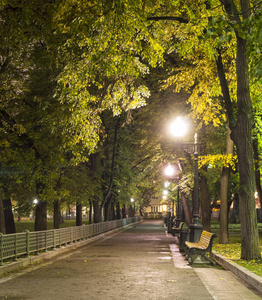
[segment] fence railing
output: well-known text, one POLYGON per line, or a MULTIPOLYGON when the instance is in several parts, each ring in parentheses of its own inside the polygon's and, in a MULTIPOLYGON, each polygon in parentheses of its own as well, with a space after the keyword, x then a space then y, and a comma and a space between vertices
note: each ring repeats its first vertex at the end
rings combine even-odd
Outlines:
POLYGON ((39 251, 45 251, 87 239, 98 235, 124 226, 133 223, 140 221, 142 217, 133 217, 129 218, 86 225, 51 230, 31 232, 27 231, 20 233, 3 235, 5 234, 0 233, 0 266, 4 264, 4 260, 10 259, 17 260, 21 256, 28 256, 31 254, 38 254, 39 251))

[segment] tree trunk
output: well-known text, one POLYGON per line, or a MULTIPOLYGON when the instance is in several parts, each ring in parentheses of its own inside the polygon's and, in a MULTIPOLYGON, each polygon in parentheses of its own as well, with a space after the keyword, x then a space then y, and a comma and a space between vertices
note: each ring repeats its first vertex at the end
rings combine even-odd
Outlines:
MULTIPOLYGON (((258 194, 258 198, 260 203, 260 211, 261 213, 262 205, 262 190, 261 186, 260 175, 259 164, 260 160, 258 148, 258 139, 256 138, 253 142, 254 159, 255 165, 255 173, 256 189, 258 194)), ((259 214, 259 222, 261 222, 261 217, 259 214)))
POLYGON ((238 106, 238 121, 237 126, 234 130, 232 138, 236 144, 237 148, 239 168, 240 183, 239 184, 239 200, 240 208, 241 230, 241 258, 247 260, 261 258, 261 254, 259 244, 259 240, 255 200, 255 180, 253 154, 252 143, 252 106, 249 92, 248 75, 248 67, 247 58, 245 54, 246 50, 246 44, 244 40, 238 36, 237 39, 237 76, 238 86, 237 90, 238 106))
POLYGON ((121 219, 121 216, 120 205, 118 201, 116 204, 116 219, 119 220, 121 219))
POLYGON ((132 205, 129 205, 128 210, 128 217, 134 217, 135 213, 134 209, 133 209, 132 205))
POLYGON ((112 197, 112 192, 114 180, 115 168, 115 162, 117 154, 118 138, 118 132, 120 125, 120 118, 119 116, 115 125, 113 145, 112 153, 112 157, 110 171, 110 175, 108 188, 103 202, 102 207, 105 207, 107 204, 107 210, 105 213, 106 218, 107 220, 110 219, 109 213, 110 209, 110 205, 112 197))
MULTIPOLYGON (((202 221, 203 229, 210 232, 211 230, 211 224, 210 226, 211 220, 211 214, 210 199, 207 181, 207 179, 204 173, 202 171, 201 174, 199 185, 201 198, 201 207, 202 221)), ((206 173, 207 169, 207 167, 205 171, 206 173)))
POLYGON ((228 185, 230 173, 230 168, 227 168, 223 167, 222 171, 220 187, 220 214, 219 212, 220 229, 219 242, 222 244, 227 244, 229 243, 228 230, 228 196, 227 198, 228 190, 228 185))
POLYGON ((82 204, 76 204, 76 226, 82 226, 82 204))
MULTIPOLYGON (((100 223, 102 220, 101 213, 102 213, 99 202, 99 199, 96 195, 92 201, 93 211, 93 222, 96 223, 100 223)), ((94 175, 97 171, 97 156, 95 153, 90 155, 91 170, 94 172, 94 175)))
POLYGON ((8 195, 4 201, 3 199, 4 216, 5 224, 6 234, 16 233, 16 228, 14 220, 14 218, 12 210, 11 198, 8 195))
MULTIPOLYGON (((220 202, 221 200, 220 207, 220 233, 219 237, 220 241, 221 244, 225 244, 229 243, 228 228, 228 186, 230 173, 231 169, 223 167, 222 172, 221 180, 220 195, 220 202)), ((228 129, 226 144, 226 155, 233 154, 233 142, 230 137, 231 132, 229 128, 228 129)))
POLYGON ((184 192, 181 192, 181 196, 184 209, 185 214, 186 222, 188 226, 191 224, 192 224, 192 214, 190 210, 188 199, 187 200, 186 196, 184 192))
POLYGON ((104 221, 109 221, 109 203, 107 202, 105 202, 103 207, 104 209, 103 214, 104 212, 104 221))
POLYGON ((60 225, 59 220, 59 201, 57 200, 53 202, 53 223, 54 229, 59 229, 59 223, 60 225))
POLYGON ((125 219, 126 217, 126 207, 124 204, 121 211, 122 213, 122 218, 125 219))
POLYGON ((94 217, 94 223, 100 223, 101 221, 101 211, 99 203, 99 199, 97 199, 93 201, 94 217))
POLYGON ((69 203, 68 205, 68 220, 72 219, 71 218, 71 208, 69 203))
POLYGON ((231 222, 235 224, 240 223, 239 214, 239 195, 237 194, 234 195, 233 206, 233 211, 231 213, 231 222))
MULTIPOLYGON (((202 220, 203 229, 210 232, 211 230, 211 201, 209 193, 208 185, 207 180, 207 174, 208 170, 207 166, 201 168, 200 174, 199 187, 201 199, 200 197, 201 210, 202 220)), ((207 135, 206 134, 206 127, 204 124, 201 129, 201 136, 206 139, 207 135)), ((206 147, 206 143, 204 143, 201 148, 201 155, 206 155, 207 153, 206 147)))
POLYGON ((93 210, 92 202, 93 201, 89 200, 89 224, 92 224, 92 208, 93 210))
POLYGON ((0 232, 4 234, 6 234, 5 226, 4 211, 3 203, 2 198, 2 193, 0 190, 0 232))
POLYGON ((36 204, 35 211, 35 231, 40 231, 47 230, 47 202, 45 201, 38 201, 40 202, 36 204))
POLYGON ((115 206, 114 201, 111 201, 110 206, 110 220, 115 220, 116 219, 115 206))

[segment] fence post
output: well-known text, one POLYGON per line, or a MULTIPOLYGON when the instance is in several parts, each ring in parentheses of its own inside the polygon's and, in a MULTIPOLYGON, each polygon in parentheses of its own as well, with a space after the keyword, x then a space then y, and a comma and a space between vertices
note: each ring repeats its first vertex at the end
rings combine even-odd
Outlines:
POLYGON ((29 238, 29 232, 30 234, 29 230, 25 230, 26 236, 26 254, 28 258, 29 256, 30 251, 29 238))
POLYGON ((45 230, 45 248, 44 252, 47 252, 48 244, 48 232, 49 231, 45 230))
POLYGON ((55 250, 56 246, 56 229, 53 229, 53 247, 55 250))
POLYGON ((0 233, 0 266, 3 266, 4 265, 3 260, 3 235, 4 234, 0 233))
POLYGON ((55 242, 55 229, 53 229, 53 249, 56 247, 55 242))
POLYGON ((70 227, 70 235, 71 239, 70 243, 73 243, 73 239, 74 241, 73 236, 73 227, 70 227))
POLYGON ((14 237, 15 250, 15 254, 14 261, 15 261, 19 260, 17 258, 17 234, 15 234, 14 237))
POLYGON ((36 250, 36 254, 39 254, 39 232, 36 232, 36 247, 37 245, 36 250))
POLYGON ((83 227, 84 235, 84 239, 87 239, 87 225, 84 224, 83 227))

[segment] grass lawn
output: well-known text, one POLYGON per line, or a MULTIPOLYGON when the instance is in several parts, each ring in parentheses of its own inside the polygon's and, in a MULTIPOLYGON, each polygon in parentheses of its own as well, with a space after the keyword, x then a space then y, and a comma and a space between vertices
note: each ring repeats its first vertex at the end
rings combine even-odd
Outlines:
MULTIPOLYGON (((19 222, 15 222, 16 226, 16 231, 17 233, 25 231, 25 230, 34 231, 34 221, 21 221, 19 222)), ((65 220, 64 223, 60 224, 60 228, 71 227, 76 226, 76 221, 74 220, 65 220)), ((47 230, 54 229, 53 224, 53 220, 48 220, 47 223, 47 230)), ((83 224, 88 224, 88 220, 83 220, 83 224)))
MULTIPOLYGON (((219 244, 219 237, 214 239, 213 250, 217 252, 225 257, 246 268, 257 275, 262 276, 262 260, 254 260, 248 261, 240 259, 241 255, 241 247, 240 228, 240 224, 229 224, 229 244, 219 244)), ((261 254, 262 252, 262 223, 258 224, 259 228, 260 244, 261 254)), ((219 223, 211 225, 211 231, 217 233, 219 236, 219 223)))

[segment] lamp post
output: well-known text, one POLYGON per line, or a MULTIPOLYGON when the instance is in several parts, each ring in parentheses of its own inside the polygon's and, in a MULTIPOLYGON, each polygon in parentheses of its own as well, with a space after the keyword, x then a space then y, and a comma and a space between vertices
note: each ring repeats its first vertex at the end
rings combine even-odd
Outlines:
MULTIPOLYGON (((168 233, 171 233, 172 231, 172 229, 174 221, 174 199, 172 196, 172 207, 171 216, 168 223, 168 233)), ((174 176, 176 170, 175 170, 174 166, 170 165, 168 165, 165 169, 165 175, 171 178, 174 176)))
POLYGON ((181 221, 180 210, 180 206, 179 191, 179 176, 177 176, 177 202, 176 217, 176 228, 177 226, 178 228, 181 221))
POLYGON ((193 222, 190 226, 190 233, 189 240, 192 242, 198 242, 203 228, 199 221, 199 211, 198 192, 198 155, 199 155, 198 151, 197 134, 195 134, 194 139, 194 188, 194 197, 193 202, 194 206, 193 213, 193 222))
MULTIPOLYGON (((189 238, 190 242, 196 242, 199 240, 203 227, 200 223, 199 220, 199 213, 198 192, 198 154, 199 156, 198 149, 197 134, 195 134, 194 139, 194 143, 181 143, 182 146, 188 146, 192 145, 193 147, 193 152, 190 153, 194 155, 194 184, 193 205, 193 221, 191 225, 190 223, 190 234, 189 238)), ((183 136, 186 132, 186 124, 184 124, 182 118, 179 117, 171 124, 170 128, 173 135, 179 137, 183 136)))

